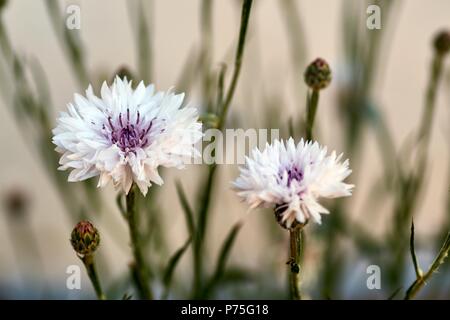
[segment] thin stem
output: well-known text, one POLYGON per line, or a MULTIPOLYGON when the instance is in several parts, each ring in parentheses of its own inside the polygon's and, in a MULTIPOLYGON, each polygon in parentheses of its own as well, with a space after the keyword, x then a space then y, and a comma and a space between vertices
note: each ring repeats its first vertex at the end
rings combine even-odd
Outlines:
MULTIPOLYGON (((305 58, 307 54, 305 39, 306 39, 302 19, 299 13, 298 7, 299 3, 295 0, 285 0, 281 1, 278 1, 280 7, 287 36, 290 48, 290 56, 295 75, 299 80, 303 75, 303 70, 305 63, 305 58)), ((293 88, 300 105, 298 106, 303 108, 303 100, 304 88, 301 81, 293 81, 293 88)))
POLYGON ((219 73, 218 82, 217 96, 216 105, 216 112, 219 112, 221 107, 223 103, 224 95, 224 88, 225 76, 227 67, 226 64, 221 64, 219 73))
POLYGON ((212 57, 213 53, 212 52, 213 45, 212 39, 213 33, 212 26, 213 0, 202 0, 201 5, 201 13, 200 17, 201 35, 200 69, 201 75, 201 83, 202 97, 207 107, 207 111, 212 111, 212 96, 211 75, 210 70, 212 57))
POLYGON ((93 254, 88 254, 81 257, 80 258, 85 266, 87 272, 95 291, 98 299, 101 300, 106 300, 106 297, 102 290, 101 286, 96 270, 93 254))
POLYGON ((241 18, 241 24, 238 45, 236 53, 235 61, 234 66, 234 71, 230 85, 229 89, 225 98, 221 111, 219 119, 219 130, 223 129, 226 120, 226 116, 236 88, 241 68, 245 45, 245 41, 252 3, 253 0, 245 0, 243 4, 241 18))
POLYGON ((317 110, 319 98, 319 91, 315 90, 313 90, 311 95, 308 100, 307 113, 306 134, 306 139, 308 140, 312 140, 313 138, 313 129, 315 117, 317 110))
POLYGON ((202 261, 204 245, 204 239, 207 222, 209 206, 210 206, 212 190, 215 178, 215 175, 217 167, 216 164, 212 164, 209 168, 208 174, 208 178, 206 183, 204 195, 201 202, 202 204, 199 213, 198 225, 196 235, 194 239, 195 240, 193 253, 194 255, 194 295, 197 299, 202 291, 202 282, 203 266, 202 261))
MULTIPOLYGON (((217 167, 215 163, 210 165, 206 182, 205 187, 202 193, 203 194, 198 216, 198 226, 196 234, 194 238, 194 248, 193 252, 194 258, 194 275, 193 279, 194 283, 193 287, 194 293, 194 297, 199 297, 202 291, 202 281, 203 267, 202 262, 204 243, 204 237, 208 220, 208 213, 210 205, 211 195, 213 190, 217 167)), ((234 69, 231 82, 223 103, 220 107, 218 129, 222 131, 225 125, 228 111, 236 88, 241 68, 244 51, 247 28, 249 20, 252 2, 254 0, 244 0, 242 8, 241 21, 239 37, 234 66, 234 69)))
POLYGON ((448 256, 450 249, 450 232, 449 232, 437 256, 430 267, 428 271, 422 276, 417 277, 416 279, 407 291, 404 299, 407 300, 413 299, 431 277, 437 271, 439 267, 444 261, 448 256))
MULTIPOLYGON (((139 72, 141 76, 141 79, 148 83, 152 80, 152 63, 153 51, 151 35, 151 26, 148 25, 153 19, 147 19, 145 12, 147 8, 141 1, 138 5, 138 15, 137 38, 137 44, 138 64, 139 72)), ((150 14, 153 18, 153 8, 150 8, 150 14)), ((149 2, 149 6, 153 6, 153 2, 149 2)))
POLYGON ((80 34, 66 28, 65 23, 60 14, 60 8, 57 0, 47 0, 46 2, 53 28, 62 46, 68 60, 75 74, 80 86, 84 88, 89 80, 88 72, 85 64, 84 55, 80 41, 77 37, 80 34))
POLYGON ((142 250, 139 232, 138 227, 138 217, 136 207, 136 187, 137 186, 133 185, 130 190, 126 197, 126 201, 127 219, 129 227, 130 233, 131 243, 133 251, 134 260, 133 271, 133 279, 134 279, 141 298, 149 300, 153 298, 150 288, 148 279, 148 275, 142 250))
MULTIPOLYGON (((397 237, 402 238, 406 235, 407 230, 406 225, 411 218, 417 205, 417 199, 424 181, 428 158, 428 148, 431 135, 437 90, 442 77, 443 65, 443 55, 436 53, 431 64, 430 71, 430 77, 427 89, 424 109, 417 139, 417 155, 418 159, 415 163, 415 167, 410 172, 402 184, 398 194, 394 217, 394 225, 391 237, 395 254, 395 258, 389 269, 391 281, 394 285, 398 285, 404 265, 406 256, 404 254, 405 245, 395 240, 397 237)), ((420 283, 420 277, 417 282, 420 283)))
POLYGON ((301 232, 301 228, 298 227, 290 231, 290 258, 288 262, 290 269, 290 280, 291 300, 301 300, 300 287, 300 265, 301 245, 302 239, 301 232))
POLYGON ((418 140, 421 141, 423 140, 425 145, 428 144, 428 140, 430 135, 431 130, 433 121, 433 117, 435 106, 436 94, 443 70, 442 66, 443 60, 443 56, 439 54, 435 54, 434 58, 431 65, 431 75, 427 90, 426 96, 425 107, 423 114, 418 140))

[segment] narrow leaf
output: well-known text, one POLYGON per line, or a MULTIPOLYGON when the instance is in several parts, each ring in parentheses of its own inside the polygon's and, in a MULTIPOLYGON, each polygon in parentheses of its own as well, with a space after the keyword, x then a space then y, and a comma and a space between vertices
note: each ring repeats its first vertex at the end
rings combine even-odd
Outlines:
POLYGON ((176 181, 176 187, 177 193, 181 203, 183 210, 185 214, 186 221, 190 235, 193 236, 195 231, 195 227, 194 223, 193 212, 190 206, 180 181, 176 181))
POLYGON ((415 272, 416 274, 416 278, 418 279, 422 277, 423 273, 419 266, 415 250, 414 239, 414 233, 415 235, 414 228, 414 223, 412 219, 411 227, 410 246, 410 250, 413 263, 415 272))
POLYGON ((228 235, 223 243, 218 259, 215 271, 213 275, 210 279, 208 284, 206 287, 204 294, 206 297, 211 293, 214 288, 220 281, 224 274, 226 264, 231 251, 232 247, 237 235, 243 224, 244 223, 240 220, 233 226, 228 235))
POLYGON ((165 287, 164 293, 163 294, 162 299, 167 299, 173 275, 175 269, 182 256, 188 247, 191 242, 191 236, 183 245, 182 247, 178 249, 170 259, 164 273, 163 279, 163 283, 165 287))
POLYGON ((123 202, 122 198, 123 198, 121 193, 119 193, 116 198, 116 203, 119 209, 119 210, 123 216, 124 217, 126 218, 127 212, 126 214, 126 209, 123 202))

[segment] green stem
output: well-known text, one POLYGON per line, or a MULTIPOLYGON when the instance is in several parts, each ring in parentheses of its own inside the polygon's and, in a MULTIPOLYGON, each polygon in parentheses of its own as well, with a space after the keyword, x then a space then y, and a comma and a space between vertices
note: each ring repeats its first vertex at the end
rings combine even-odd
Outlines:
MULTIPOLYGON (((443 56, 436 53, 431 64, 430 71, 430 78, 428 84, 425 101, 425 105, 417 139, 418 151, 417 150, 418 159, 415 163, 415 167, 411 171, 406 177, 405 181, 401 185, 397 198, 397 202, 395 207, 394 222, 390 241, 393 243, 393 249, 395 257, 389 268, 389 276, 393 284, 397 287, 405 262, 405 251, 406 246, 401 242, 396 241, 397 238, 404 238, 406 234, 407 230, 406 224, 410 221, 415 209, 417 206, 417 200, 423 184, 428 158, 428 148, 431 135, 437 90, 442 77, 443 65, 443 56)), ((419 277, 417 286, 421 286, 419 277)))
POLYGON ((313 129, 315 117, 317 111, 319 98, 319 91, 315 90, 313 90, 311 95, 308 100, 307 113, 306 134, 306 139, 310 141, 311 140, 313 139, 313 129))
POLYGON ((219 130, 222 130, 225 124, 226 116, 236 88, 242 64, 246 36, 248 24, 252 3, 253 0, 245 0, 243 4, 241 18, 241 24, 238 45, 236 53, 234 67, 234 71, 230 85, 230 86, 224 101, 219 118, 219 130))
POLYGON ((413 299, 435 272, 437 272, 439 267, 444 261, 448 256, 450 249, 450 232, 449 232, 439 253, 433 262, 429 269, 423 276, 419 275, 407 291, 404 299, 407 300, 413 299))
POLYGON ((195 238, 194 248, 193 252, 194 256, 194 297, 199 298, 201 294, 202 290, 202 282, 203 266, 202 261, 204 246, 204 238, 207 224, 208 212, 211 200, 211 196, 214 183, 215 179, 217 168, 216 164, 212 164, 209 168, 208 174, 208 178, 206 183, 204 195, 201 202, 202 204, 199 212, 199 216, 197 230, 195 238))
POLYGON ((52 25, 69 62, 75 74, 80 86, 84 88, 89 81, 89 75, 85 63, 84 54, 82 49, 81 42, 77 36, 79 33, 65 27, 65 20, 61 17, 59 3, 55 0, 47 0, 46 3, 52 25))
POLYGON ((201 5, 201 13, 200 17, 201 21, 200 25, 201 27, 201 46, 200 61, 201 83, 202 97, 207 107, 208 112, 212 111, 213 105, 212 98, 211 73, 210 69, 213 52, 212 51, 213 37, 212 22, 213 4, 213 0, 202 0, 201 5))
POLYGON ((436 95, 437 89, 442 75, 443 67, 442 69, 443 59, 443 55, 436 54, 432 62, 431 67, 431 75, 427 90, 426 96, 425 107, 420 128, 418 140, 423 142, 427 146, 432 126, 433 117, 435 106, 436 95))
MULTIPOLYGON (((194 283, 193 288, 195 298, 199 298, 202 291, 202 281, 203 267, 202 263, 204 244, 204 240, 208 219, 208 213, 210 205, 211 195, 213 190, 217 166, 214 162, 209 168, 207 180, 203 193, 201 205, 198 216, 198 225, 196 234, 194 238, 194 248, 193 252, 194 258, 194 275, 193 279, 194 283)), ((218 129, 222 131, 226 123, 227 115, 238 81, 241 68, 244 51, 247 28, 249 20, 252 2, 254 0, 244 0, 242 8, 241 21, 239 38, 234 65, 234 69, 231 82, 223 103, 220 107, 219 112, 218 129)))
MULTIPOLYGON (((137 44, 138 64, 139 72, 141 76, 141 79, 147 83, 151 82, 153 69, 152 68, 152 63, 153 51, 151 35, 151 27, 148 25, 151 23, 152 19, 147 19, 145 12, 147 8, 141 1, 138 5, 138 15, 137 38, 137 44)), ((151 18, 153 18, 153 9, 152 7, 150 12, 151 18)), ((149 6, 153 6, 153 2, 149 2, 149 6)))
POLYGON ((301 300, 300 287, 300 263, 301 247, 302 239, 301 232, 301 228, 298 227, 290 231, 290 258, 288 262, 290 266, 290 284, 291 300, 301 300))
POLYGON ((87 254, 80 258, 85 266, 87 272, 95 291, 98 299, 101 300, 106 300, 106 297, 102 290, 98 276, 96 270, 93 254, 87 254))
POLYGON ((134 260, 133 273, 133 278, 136 282, 135 284, 139 292, 141 298, 144 299, 151 300, 153 297, 150 288, 149 284, 148 275, 142 250, 139 232, 138 227, 138 216, 136 206, 136 187, 137 186, 133 185, 130 190, 126 197, 126 201, 127 219, 129 227, 130 233, 131 243, 133 251, 134 260))

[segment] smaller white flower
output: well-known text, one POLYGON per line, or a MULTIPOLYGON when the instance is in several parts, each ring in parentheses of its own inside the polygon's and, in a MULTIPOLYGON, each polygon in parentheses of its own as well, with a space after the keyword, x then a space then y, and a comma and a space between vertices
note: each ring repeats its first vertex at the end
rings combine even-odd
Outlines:
POLYGON ((296 146, 294 141, 291 137, 288 141, 276 140, 271 145, 267 144, 265 150, 261 152, 258 148, 253 149, 250 157, 246 157, 246 164, 240 168, 240 175, 233 184, 238 191, 238 195, 244 199, 252 208, 261 207, 273 207, 280 225, 288 229, 298 224, 304 224, 311 218, 320 225, 321 221, 321 214, 329 214, 328 210, 319 204, 318 199, 323 198, 333 198, 350 196, 354 185, 342 182, 351 173, 348 160, 341 162, 342 154, 338 156, 334 151, 328 156, 326 147, 322 147, 316 142, 304 142, 303 138, 296 146))
POLYGON ((200 155, 193 145, 202 138, 201 125, 198 121, 197 109, 192 107, 182 107, 184 94, 175 94, 171 92, 155 92, 153 84, 146 87, 141 81, 134 90, 130 81, 116 77, 111 87, 104 82, 101 89, 101 98, 95 95, 90 85, 86 91, 86 97, 75 93, 74 102, 68 105, 68 111, 60 114, 57 127, 53 131, 53 143, 57 146, 56 151, 62 154, 60 161, 60 170, 71 170, 68 181, 80 181, 99 175, 98 187, 104 187, 110 180, 127 194, 134 182, 145 196, 152 183, 160 185, 164 182, 158 173, 158 166, 182 168, 187 157, 200 155))

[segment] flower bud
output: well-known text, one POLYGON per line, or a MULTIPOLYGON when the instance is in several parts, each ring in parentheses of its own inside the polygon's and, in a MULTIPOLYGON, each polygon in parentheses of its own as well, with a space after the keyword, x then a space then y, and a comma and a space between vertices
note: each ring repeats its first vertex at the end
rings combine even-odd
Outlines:
POLYGON ((208 128, 218 128, 219 124, 219 120, 218 116, 212 113, 204 113, 206 114, 202 114, 199 118, 200 122, 206 126, 208 128))
POLYGON ((317 91, 326 88, 330 84, 331 80, 331 70, 328 64, 323 58, 318 58, 312 62, 307 68, 304 74, 304 79, 307 85, 312 89, 317 91))
POLYGON ((30 199, 27 193, 20 189, 13 189, 8 192, 3 200, 4 209, 9 216, 14 219, 19 219, 25 216, 29 210, 30 199))
POLYGON ((450 30, 442 30, 435 36, 433 44, 435 49, 438 54, 444 55, 450 51, 450 30))
POLYGON ((83 255, 92 254, 97 248, 100 242, 100 236, 97 229, 88 221, 85 220, 78 223, 73 230, 71 234, 71 243, 74 249, 78 254, 83 255))
POLYGON ((125 65, 124 65, 120 67, 113 76, 111 80, 111 82, 114 82, 115 77, 117 76, 122 79, 126 79, 131 80, 135 79, 135 77, 132 71, 125 65))

